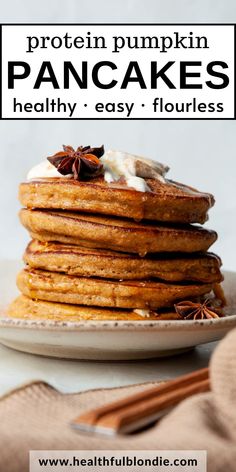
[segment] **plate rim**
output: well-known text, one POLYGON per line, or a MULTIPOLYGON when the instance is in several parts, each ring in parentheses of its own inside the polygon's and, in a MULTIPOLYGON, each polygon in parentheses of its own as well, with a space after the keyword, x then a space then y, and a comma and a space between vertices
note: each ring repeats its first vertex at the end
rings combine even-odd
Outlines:
POLYGON ((82 331, 124 331, 128 330, 149 331, 190 331, 197 328, 203 330, 208 328, 219 329, 230 326, 236 325, 236 315, 230 315, 224 318, 208 320, 170 320, 166 321, 162 320, 143 321, 108 321, 94 321, 92 320, 73 322, 46 320, 29 320, 6 317, 0 318, 0 329, 8 328, 27 329, 35 329, 51 331, 71 331, 75 332, 82 331))

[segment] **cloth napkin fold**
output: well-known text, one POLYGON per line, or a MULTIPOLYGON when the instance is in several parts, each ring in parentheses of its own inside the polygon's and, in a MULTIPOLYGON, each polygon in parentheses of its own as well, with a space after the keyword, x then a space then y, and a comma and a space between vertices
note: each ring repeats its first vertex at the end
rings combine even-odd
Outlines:
POLYGON ((61 394, 46 384, 39 382, 21 388, 4 397, 0 401, 0 472, 22 472, 28 470, 28 458, 29 450, 34 449, 80 450, 107 449, 139 450, 172 449, 206 449, 208 453, 208 472, 236 472, 236 329, 227 335, 214 352, 210 364, 210 372, 212 387, 212 392, 197 395, 184 401, 156 425, 148 430, 136 435, 111 438, 83 435, 72 430, 70 426, 71 420, 84 411, 142 390, 153 385, 149 383, 141 385, 115 389, 96 390, 75 394, 61 394))

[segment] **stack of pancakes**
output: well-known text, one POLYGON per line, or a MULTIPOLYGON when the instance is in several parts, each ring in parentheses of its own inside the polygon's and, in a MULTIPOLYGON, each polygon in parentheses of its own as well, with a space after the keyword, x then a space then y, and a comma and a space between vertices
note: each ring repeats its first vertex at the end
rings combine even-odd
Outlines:
POLYGON ((162 182, 152 179, 145 179, 151 191, 140 192, 126 186, 125 182, 107 183, 101 176, 87 181, 74 180, 70 178, 46 178, 30 180, 20 185, 20 201, 24 207, 20 213, 20 219, 31 235, 32 239, 24 254, 25 267, 18 276, 17 283, 22 295, 15 300, 10 308, 10 315, 20 317, 77 320, 120 320, 171 319, 181 318, 174 308, 174 304, 182 300, 196 299, 210 293, 216 284, 222 280, 220 269, 221 261, 217 256, 207 251, 217 238, 215 232, 193 224, 206 222, 208 209, 214 204, 214 198, 210 195, 169 180, 162 182))

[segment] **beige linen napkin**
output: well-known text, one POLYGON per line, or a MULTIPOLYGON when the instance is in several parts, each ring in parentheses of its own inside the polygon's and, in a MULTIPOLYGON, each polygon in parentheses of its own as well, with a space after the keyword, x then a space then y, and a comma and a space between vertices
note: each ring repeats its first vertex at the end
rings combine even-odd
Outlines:
POLYGON ((2 398, 0 402, 0 472, 22 472, 28 470, 28 454, 30 449, 55 449, 59 450, 104 449, 122 449, 126 450, 157 449, 206 449, 208 453, 208 472, 235 472, 236 468, 236 330, 230 332, 220 344, 213 355, 210 367, 210 371, 212 386, 212 392, 198 395, 184 401, 154 427, 140 434, 112 439, 103 437, 82 435, 72 430, 69 424, 72 419, 84 411, 141 390, 151 385, 134 386, 117 389, 91 391, 78 394, 64 395, 56 391, 44 383, 36 383, 17 390, 2 398))

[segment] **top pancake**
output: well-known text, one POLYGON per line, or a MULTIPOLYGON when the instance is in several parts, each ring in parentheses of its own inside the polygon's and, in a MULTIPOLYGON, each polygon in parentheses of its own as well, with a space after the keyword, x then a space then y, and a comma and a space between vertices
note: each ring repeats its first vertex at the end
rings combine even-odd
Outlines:
POLYGON ((19 198, 22 205, 28 208, 51 209, 61 209, 73 211, 81 211, 116 216, 132 218, 138 220, 146 219, 155 221, 181 223, 203 223, 208 219, 207 212, 214 204, 214 200, 213 196, 207 193, 202 193, 188 186, 169 180, 164 183, 154 179, 145 179, 152 192, 140 192, 126 186, 124 182, 107 183, 101 176, 88 181, 81 181, 65 178, 43 178, 22 183, 19 190, 19 198))

